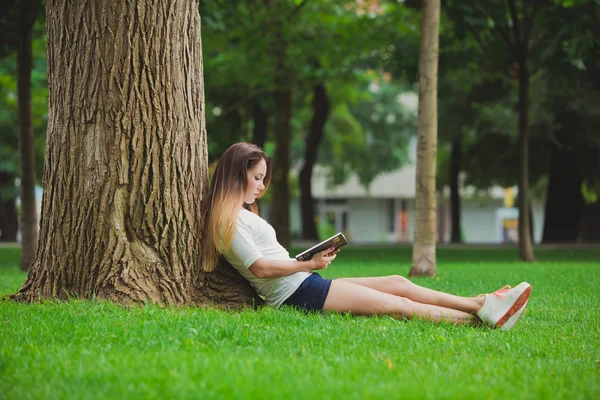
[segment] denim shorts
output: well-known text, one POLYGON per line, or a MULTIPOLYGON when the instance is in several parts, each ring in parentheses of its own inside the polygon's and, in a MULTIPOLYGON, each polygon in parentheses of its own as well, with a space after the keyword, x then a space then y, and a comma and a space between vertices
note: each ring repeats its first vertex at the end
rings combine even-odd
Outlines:
POLYGON ((317 273, 312 273, 309 277, 305 279, 295 292, 286 299, 283 303, 285 305, 297 307, 308 312, 314 312, 322 310, 330 288, 332 280, 323 278, 317 273))

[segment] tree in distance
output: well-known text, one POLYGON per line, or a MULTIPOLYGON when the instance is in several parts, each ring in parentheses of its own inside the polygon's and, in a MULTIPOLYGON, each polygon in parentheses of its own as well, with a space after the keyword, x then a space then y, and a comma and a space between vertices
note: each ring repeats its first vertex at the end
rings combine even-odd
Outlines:
POLYGON ((421 46, 419 62, 419 96, 418 133, 415 211, 416 222, 412 264, 409 276, 435 276, 436 272, 436 167, 437 143, 437 87, 439 36, 440 0, 428 0, 423 2, 421 36, 421 46))

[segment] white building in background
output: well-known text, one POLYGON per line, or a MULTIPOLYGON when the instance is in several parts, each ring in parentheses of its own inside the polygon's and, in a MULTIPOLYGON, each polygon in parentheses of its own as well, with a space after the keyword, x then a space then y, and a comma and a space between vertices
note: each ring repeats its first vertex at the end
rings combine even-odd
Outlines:
MULTIPOLYGON (((391 243, 412 242, 414 237, 415 217, 416 139, 411 142, 410 154, 412 162, 397 170, 378 175, 371 184, 368 193, 354 174, 344 184, 334 187, 327 187, 324 168, 316 165, 312 179, 312 190, 319 220, 332 224, 335 231, 344 232, 353 243, 391 243)), ((514 242, 517 237, 516 233, 518 216, 518 209, 511 207, 505 207, 505 188, 495 187, 485 195, 476 194, 472 188, 466 188, 461 191, 461 219, 463 239, 464 243, 501 243, 514 242)), ((438 241, 449 242, 451 231, 451 221, 449 197, 447 194, 438 194, 438 241)), ((540 201, 533 201, 533 219, 534 241, 540 243, 542 234, 544 215, 544 204, 540 201)), ((300 238, 301 224, 299 199, 293 199, 291 206, 291 225, 292 237, 300 238)))
MULTIPOLYGON (((317 165, 313 173, 312 188, 319 220, 329 223, 333 226, 333 230, 344 232, 353 243, 400 243, 413 241, 415 225, 415 187, 416 169, 414 163, 416 152, 416 141, 411 142, 411 155, 414 162, 396 170, 378 175, 371 184, 369 194, 362 186, 354 174, 344 184, 330 188, 326 183, 325 170, 317 165)), ((499 244, 516 240, 516 220, 518 220, 518 209, 505 206, 505 189, 496 186, 485 196, 478 196, 471 188, 466 188, 461 191, 461 203, 463 238, 464 243, 494 243, 499 244)), ((438 197, 438 238, 440 242, 449 242, 451 229, 449 195, 445 193, 438 197)), ((544 217, 544 204, 541 200, 532 202, 534 238, 535 243, 541 242, 544 217)), ((301 222, 299 198, 291 201, 290 218, 292 237, 300 238, 301 222)), ((42 188, 36 186, 36 198, 38 222, 41 214, 42 188)), ((268 207, 262 205, 260 209, 263 216, 268 216, 268 207)))

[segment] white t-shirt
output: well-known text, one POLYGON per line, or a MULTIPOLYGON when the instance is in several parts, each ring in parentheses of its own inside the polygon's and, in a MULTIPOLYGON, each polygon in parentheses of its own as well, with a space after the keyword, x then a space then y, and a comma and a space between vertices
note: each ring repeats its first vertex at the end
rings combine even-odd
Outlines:
POLYGON ((284 277, 274 278, 257 278, 248 268, 261 257, 267 260, 296 260, 290 257, 288 251, 278 243, 275 231, 271 225, 259 216, 246 209, 242 208, 237 217, 237 227, 230 248, 223 253, 224 258, 246 278, 260 295, 265 297, 266 303, 278 308, 300 285, 312 273, 306 272, 298 272, 284 277))

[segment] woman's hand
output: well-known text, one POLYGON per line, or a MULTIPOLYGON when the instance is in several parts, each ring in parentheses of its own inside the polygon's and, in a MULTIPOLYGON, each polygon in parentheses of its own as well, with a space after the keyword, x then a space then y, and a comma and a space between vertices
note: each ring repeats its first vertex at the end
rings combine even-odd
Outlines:
POLYGON ((332 247, 325 250, 315 254, 310 260, 313 265, 312 270, 318 270, 322 269, 327 268, 336 257, 336 254, 341 250, 332 247))

